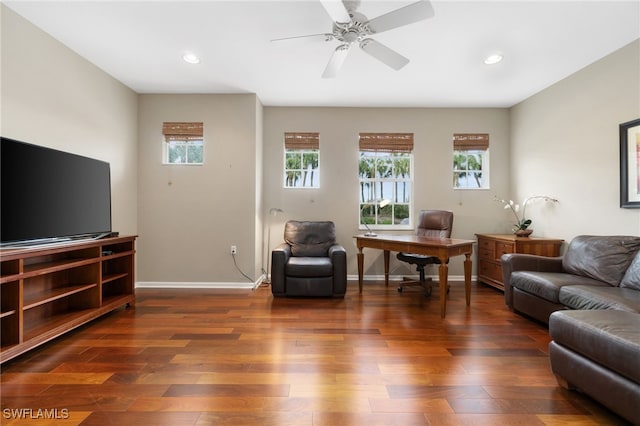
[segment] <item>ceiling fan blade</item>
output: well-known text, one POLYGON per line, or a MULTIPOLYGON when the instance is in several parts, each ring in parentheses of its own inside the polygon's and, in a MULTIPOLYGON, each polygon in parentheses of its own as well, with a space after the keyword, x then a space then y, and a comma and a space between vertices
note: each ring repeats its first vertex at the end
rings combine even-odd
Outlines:
POLYGON ((342 1, 340 0, 320 0, 321 3, 334 22, 343 23, 348 23, 352 20, 342 1))
POLYGON ((279 41, 295 39, 303 38, 320 37, 324 37, 325 41, 329 41, 333 39, 334 35, 330 33, 320 33, 318 34, 311 34, 307 35, 295 36, 280 38, 269 40, 273 42, 278 41, 279 41))
POLYGON ((413 3, 385 14, 372 19, 368 23, 368 27, 372 33, 378 33, 413 23, 433 17, 435 13, 429 0, 420 0, 420 1, 413 3))
POLYGON ((380 43, 372 39, 363 39, 359 46, 367 53, 397 71, 409 63, 409 59, 380 43))
POLYGON ((322 75, 322 78, 332 78, 336 76, 344 61, 349 51, 350 44, 342 44, 335 49, 322 75))

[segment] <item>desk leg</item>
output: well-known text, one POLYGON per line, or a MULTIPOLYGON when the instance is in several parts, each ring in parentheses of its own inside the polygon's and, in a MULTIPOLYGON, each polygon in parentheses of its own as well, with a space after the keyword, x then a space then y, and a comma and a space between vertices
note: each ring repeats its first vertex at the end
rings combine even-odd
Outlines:
POLYGON ((471 278, 472 268, 471 253, 465 253, 464 269, 465 289, 466 305, 470 307, 471 289, 471 278))
POLYGON ((448 287, 448 266, 445 260, 441 259, 441 263, 439 267, 439 282, 440 294, 441 314, 441 318, 445 318, 446 312, 447 291, 448 287))
POLYGON ((359 293, 362 293, 363 287, 363 279, 364 263, 364 259, 363 248, 359 246, 359 250, 357 254, 358 271, 358 275, 359 293))
POLYGON ((385 286, 389 287, 388 286, 389 282, 389 271, 390 255, 390 251, 388 250, 384 250, 384 258, 385 278, 385 286))

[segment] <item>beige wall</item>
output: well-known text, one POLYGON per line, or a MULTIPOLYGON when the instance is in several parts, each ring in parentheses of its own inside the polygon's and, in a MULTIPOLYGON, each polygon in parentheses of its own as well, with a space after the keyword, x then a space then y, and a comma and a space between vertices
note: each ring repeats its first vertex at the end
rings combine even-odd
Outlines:
POLYGON ((619 124, 640 117, 640 41, 636 41, 513 107, 511 113, 511 162, 513 193, 519 200, 534 194, 549 194, 557 197, 560 202, 552 207, 535 206, 530 211, 536 235, 560 237, 568 241, 578 234, 613 234, 640 235, 640 210, 619 208, 619 124))
POLYGON ((138 192, 139 226, 138 280, 147 283, 173 283, 177 286, 200 285, 215 283, 251 283, 236 270, 230 251, 231 244, 238 247, 237 263, 239 268, 254 280, 260 276, 260 259, 255 256, 262 243, 261 234, 257 229, 260 218, 258 198, 259 182, 256 176, 261 147, 259 119, 261 106, 255 95, 140 95, 138 116, 139 132, 138 192), (162 165, 162 152, 163 140, 161 129, 164 121, 202 121, 204 125, 204 166, 162 165))
MULTIPOLYGON (((509 190, 508 168, 509 148, 509 113, 507 109, 418 109, 352 108, 300 108, 266 107, 264 125, 264 193, 266 210, 273 207, 284 209, 284 213, 273 220, 271 247, 282 241, 283 225, 287 219, 310 220, 333 220, 336 224, 339 242, 347 249, 349 274, 355 276, 357 272, 356 250, 352 236, 361 232, 358 228, 358 132, 414 132, 414 213, 421 209, 449 209, 454 211, 453 237, 475 239, 475 232, 494 232, 507 229, 508 223, 501 207, 492 201, 494 194, 507 194, 509 190), (452 134, 459 132, 481 132, 490 134, 491 178, 491 190, 453 190, 452 185, 452 134), (286 131, 312 131, 320 133, 320 189, 283 189, 283 138, 286 131)), ((380 253, 368 250, 365 254, 365 274, 382 276, 384 271, 380 253)), ((451 261, 451 274, 463 275, 462 258, 451 261)), ((390 269, 392 274, 400 275, 411 271, 394 260, 390 269)))
POLYGON ((1 99, 0 104, 1 132, 3 136, 107 161, 111 167, 112 195, 112 228, 122 234, 137 234, 137 95, 132 91, 43 32, 1 4, 1 99))
MULTIPOLYGON (((535 235, 556 236, 568 240, 579 234, 640 234, 640 210, 619 209, 619 171, 618 124, 640 117, 640 41, 628 46, 509 109, 263 108, 256 95, 139 95, 135 93, 2 5, 2 63, 0 115, 2 135, 111 162, 113 195, 113 228, 125 234, 138 234, 138 281, 166 283, 214 283, 251 284, 235 268, 228 247, 237 244, 239 269, 256 279, 266 269, 269 253, 265 240, 271 228, 271 247, 280 242, 285 219, 332 219, 337 223, 339 240, 348 250, 350 275, 356 275, 355 247, 351 239, 358 231, 357 132, 414 132, 416 143, 414 153, 415 208, 447 208, 455 211, 454 237, 473 239, 476 232, 509 232, 511 218, 493 199, 494 195, 521 200, 532 194, 548 194, 560 198, 559 205, 530 207, 535 235), (491 134, 491 189, 476 191, 451 189, 451 135, 455 132, 487 132, 491 134), (321 136, 321 188, 316 190, 283 190, 283 133, 287 131, 319 131, 321 136), (205 122, 206 151, 205 166, 179 167, 162 165, 162 121, 201 120, 205 122), (286 212, 274 218, 266 214, 272 206, 286 212)), ((372 250, 366 257, 366 274, 383 275, 381 256, 372 250)), ((394 261, 391 272, 399 276, 410 270, 394 261)), ((450 264, 453 276, 463 274, 459 258, 450 264)))

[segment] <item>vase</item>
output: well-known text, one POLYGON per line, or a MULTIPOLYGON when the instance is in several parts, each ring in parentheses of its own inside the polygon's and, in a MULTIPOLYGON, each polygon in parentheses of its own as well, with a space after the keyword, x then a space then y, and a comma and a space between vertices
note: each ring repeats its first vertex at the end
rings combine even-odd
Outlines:
POLYGON ((533 231, 532 229, 523 229, 525 230, 519 229, 514 232, 515 235, 519 237, 529 237, 529 235, 531 235, 533 231))

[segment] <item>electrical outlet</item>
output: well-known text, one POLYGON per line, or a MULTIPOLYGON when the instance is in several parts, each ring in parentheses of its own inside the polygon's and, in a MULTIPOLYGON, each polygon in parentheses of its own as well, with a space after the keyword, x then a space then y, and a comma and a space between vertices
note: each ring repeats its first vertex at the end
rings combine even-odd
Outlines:
POLYGON ((235 245, 231 245, 230 251, 232 255, 238 254, 237 253, 237 246, 235 245))

